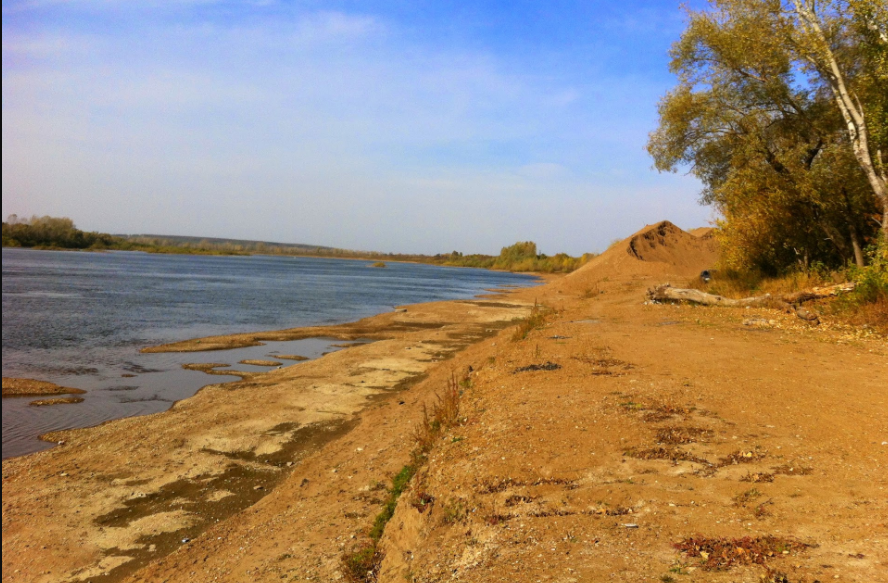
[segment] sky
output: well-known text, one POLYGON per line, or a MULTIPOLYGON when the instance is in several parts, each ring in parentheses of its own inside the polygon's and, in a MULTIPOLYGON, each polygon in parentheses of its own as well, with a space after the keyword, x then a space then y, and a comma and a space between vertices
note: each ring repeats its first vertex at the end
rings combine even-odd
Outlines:
POLYGON ((116 233, 152 233, 265 240, 387 252, 424 253, 496 253, 505 245, 532 239, 547 254, 596 252, 650 223, 668 219, 686 229, 708 224, 714 211, 698 204, 700 184, 689 175, 657 173, 644 147, 657 122, 657 102, 676 82, 668 70, 668 51, 686 22, 677 0, 609 1, 390 1, 4 0, 2 10, 2 213, 68 216, 82 229, 116 233))

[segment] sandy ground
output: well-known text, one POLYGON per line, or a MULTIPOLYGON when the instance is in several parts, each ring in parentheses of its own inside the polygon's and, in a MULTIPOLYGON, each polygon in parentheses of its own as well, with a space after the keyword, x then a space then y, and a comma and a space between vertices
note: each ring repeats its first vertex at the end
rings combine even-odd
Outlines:
MULTIPOLYGON (((64 446, 3 463, 3 581, 333 581, 343 579, 342 555, 363 545, 392 477, 409 460, 414 425, 453 373, 465 379, 461 415, 464 421, 446 433, 402 499, 383 536, 381 581, 759 581, 769 568, 785 573, 785 581, 888 581, 888 349, 885 339, 837 327, 814 327, 775 311, 644 304, 645 289, 712 265, 710 243, 666 224, 639 233, 570 276, 486 302, 450 302, 415 306, 324 333, 342 338, 373 337, 377 341, 225 385, 210 386, 166 413, 50 436, 64 446), (750 539, 719 550, 726 568, 706 570, 710 556, 689 556, 674 545, 689 539, 750 539), (545 326, 514 342, 511 319, 525 315, 535 300, 557 309, 545 326), (760 563, 744 564, 750 541, 779 541, 760 563), (744 326, 749 316, 761 316, 768 326, 744 326)), ((205 347, 258 341, 255 335, 200 340, 205 347)))
POLYGON ((61 386, 50 382, 21 378, 2 377, 2 397, 47 395, 70 394, 82 394, 86 392, 80 389, 61 386))

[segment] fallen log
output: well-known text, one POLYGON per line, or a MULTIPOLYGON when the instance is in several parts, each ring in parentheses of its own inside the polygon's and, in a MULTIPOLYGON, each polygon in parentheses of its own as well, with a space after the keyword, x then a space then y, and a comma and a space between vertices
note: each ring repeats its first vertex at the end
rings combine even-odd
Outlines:
POLYGON ((801 307, 802 303, 812 300, 835 296, 854 290, 855 282, 847 282, 840 284, 822 287, 816 287, 776 297, 769 294, 739 299, 732 299, 694 289, 675 288, 668 284, 660 285, 648 290, 647 296, 650 301, 658 302, 667 301, 688 302, 712 306, 716 305, 734 307, 757 306, 772 304, 782 307, 785 311, 795 313, 797 317, 814 324, 819 324, 819 319, 817 315, 801 307))
POLYGON ((820 287, 815 287, 790 294, 785 294, 780 298, 785 302, 794 305, 817 299, 836 296, 853 290, 856 284, 853 282, 847 282, 830 286, 820 287))
POLYGON ((760 305, 772 299, 769 293, 761 296, 739 299, 730 299, 719 295, 711 294, 695 289, 674 288, 669 284, 664 284, 648 290, 648 299, 654 301, 683 301, 705 305, 716 305, 738 307, 760 305))

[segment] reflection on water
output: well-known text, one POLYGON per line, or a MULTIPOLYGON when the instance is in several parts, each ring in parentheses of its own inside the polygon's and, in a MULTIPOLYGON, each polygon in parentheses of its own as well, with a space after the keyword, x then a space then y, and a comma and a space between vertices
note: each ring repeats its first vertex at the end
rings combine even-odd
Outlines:
MULTIPOLYGON (((226 362, 239 371, 265 371, 269 368, 236 364, 243 359, 274 359, 274 354, 298 354, 312 358, 335 349, 329 339, 310 339, 223 351, 198 353, 140 354, 140 347, 203 336, 353 321, 403 304, 471 297, 488 288, 535 284, 534 277, 481 270, 392 263, 385 269, 369 268, 370 262, 311 258, 180 256, 122 252, 86 253, 2 249, 3 376, 30 378, 88 390, 83 403, 29 408, 32 397, 3 398, 3 458, 52 447, 35 436, 54 430, 91 426, 111 419, 159 412, 207 384, 237 379, 181 369, 183 363, 226 362)), ((282 360, 283 366, 298 366, 298 362, 282 360)))

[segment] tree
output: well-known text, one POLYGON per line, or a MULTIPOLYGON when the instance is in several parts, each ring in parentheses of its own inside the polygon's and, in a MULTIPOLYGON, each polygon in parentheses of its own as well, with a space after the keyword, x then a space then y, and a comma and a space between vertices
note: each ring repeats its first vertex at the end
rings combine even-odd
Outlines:
POLYGON ((881 215, 884 230, 886 203, 861 162, 859 152, 864 145, 877 153, 885 147, 885 118, 879 115, 880 87, 885 83, 883 53, 872 39, 878 37, 862 9, 852 14, 847 6, 829 13, 829 33, 822 42, 811 36, 794 4, 785 6, 780 0, 712 0, 708 11, 690 12, 688 27, 671 50, 671 70, 678 75, 679 84, 660 101, 660 127, 651 134, 648 149, 660 171, 673 171, 684 165, 705 184, 700 202, 714 205, 721 213, 719 236, 724 244, 726 266, 777 272, 794 263, 864 261, 863 246, 877 231, 877 224, 869 218, 881 215), (853 97, 860 118, 850 130, 829 83, 813 63, 826 41, 849 95, 853 97), (877 121, 867 126, 867 116, 877 121))
MULTIPOLYGON (((883 233, 888 233, 888 185, 886 181, 886 171, 881 144, 873 144, 871 148, 866 108, 860 98, 861 91, 856 90, 848 77, 855 65, 866 67, 859 63, 843 63, 839 52, 854 52, 854 45, 869 45, 869 61, 876 61, 874 82, 882 89, 882 100, 887 92, 885 53, 888 48, 888 5, 877 0, 849 0, 817 3, 813 0, 791 0, 797 24, 793 41, 798 54, 808 61, 821 80, 828 85, 844 121, 846 131, 855 155, 883 209, 881 225, 883 233)), ((876 109, 882 118, 873 121, 877 128, 884 129, 886 122, 884 109, 876 109)))

